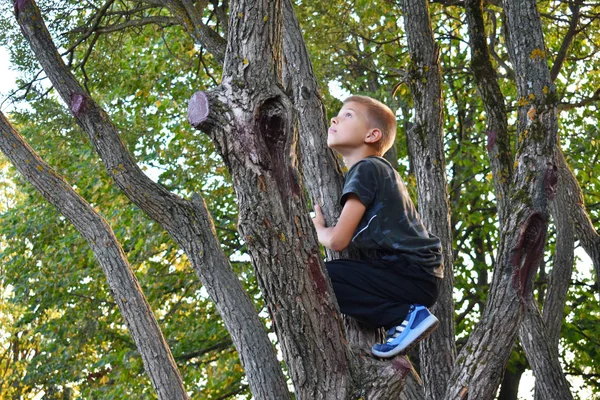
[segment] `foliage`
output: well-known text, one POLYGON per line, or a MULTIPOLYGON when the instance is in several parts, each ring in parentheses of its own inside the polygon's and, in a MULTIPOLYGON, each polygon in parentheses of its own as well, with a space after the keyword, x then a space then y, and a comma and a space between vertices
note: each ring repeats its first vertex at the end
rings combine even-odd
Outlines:
MULTIPOLYGON (((30 397, 43 389, 49 398, 71 395, 87 398, 152 398, 154 394, 93 256, 77 233, 1 160, 3 209, 0 218, 0 259, 3 296, 0 305, 2 352, 15 355, 14 361, 1 358, 0 392, 30 397)), ((227 171, 208 140, 185 124, 185 103, 194 91, 211 87, 218 79, 220 66, 179 26, 147 25, 87 38, 69 57, 76 73, 96 99, 107 109, 128 147, 148 173, 170 190, 187 197, 198 191, 207 201, 222 244, 259 309, 263 307, 253 275, 236 232, 236 205, 227 171)), ((10 116, 32 146, 105 216, 117 234, 167 338, 188 387, 199 398, 218 398, 240 390, 241 399, 249 397, 239 362, 223 325, 188 263, 168 236, 115 189, 94 152, 45 81, 35 83, 23 98, 29 106, 10 116)), ((494 194, 486 147, 485 126, 486 118, 469 65, 470 60, 464 10, 458 6, 445 6, 431 2, 432 27, 440 48, 445 108, 444 134, 455 249, 455 292, 459 346, 478 320, 485 301, 498 242, 494 194)), ((413 101, 404 80, 409 63, 399 6, 390 1, 342 0, 297 0, 296 9, 329 114, 336 113, 340 103, 334 85, 347 92, 374 95, 397 111, 399 126, 397 144, 399 170, 411 189, 415 187, 404 131, 410 128, 413 101)), ((600 86, 600 45, 598 9, 585 5, 577 37, 556 81, 561 104, 586 104, 560 112, 560 142, 568 162, 579 180, 592 221, 598 227, 600 204, 600 164, 596 163, 600 151, 599 108, 597 102, 584 103, 600 86)), ((594 291, 590 265, 580 260, 568 296, 560 357, 568 374, 584 377, 587 389, 598 395, 598 299, 594 291)), ((67 50, 90 24, 93 7, 102 7, 101 2, 56 2, 49 0, 40 3, 57 42, 67 50)), ((489 4, 486 15, 489 32, 494 29, 495 60, 514 133, 516 92, 501 31, 502 9, 489 4)), ((12 63, 22 72, 21 85, 34 80, 40 68, 21 38, 10 12, 3 8, 0 22, 2 43, 10 46, 12 63)), ((566 1, 537 2, 543 21, 550 68, 561 47, 571 13, 566 1)), ((551 269, 554 235, 549 235, 546 258, 546 272, 551 269)), ((119 22, 117 13, 133 6, 125 1, 113 4, 113 22, 119 22)), ((145 16, 166 14, 165 10, 151 9, 145 16)), ((543 291, 547 282, 541 276, 535 287, 543 291)), ((514 353, 513 363, 523 362, 522 354, 514 353)), ((212 18, 210 6, 205 11, 205 20, 212 18)))

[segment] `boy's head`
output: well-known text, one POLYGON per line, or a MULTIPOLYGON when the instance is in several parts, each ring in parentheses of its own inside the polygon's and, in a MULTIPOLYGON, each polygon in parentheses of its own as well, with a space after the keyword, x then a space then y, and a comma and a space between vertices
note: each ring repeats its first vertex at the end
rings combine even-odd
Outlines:
MULTIPOLYGON (((389 107, 379 101, 366 96, 355 95, 349 97, 343 101, 342 111, 335 117, 331 119, 331 125, 330 134, 346 123, 352 124, 351 130, 359 135, 366 134, 364 142, 368 143, 375 151, 377 155, 381 156, 393 145, 396 133, 396 119, 394 114, 389 107), (344 121, 347 117, 348 121, 344 121)), ((335 137, 327 140, 332 148, 336 149, 337 143, 343 139, 338 137, 336 141, 335 137)))

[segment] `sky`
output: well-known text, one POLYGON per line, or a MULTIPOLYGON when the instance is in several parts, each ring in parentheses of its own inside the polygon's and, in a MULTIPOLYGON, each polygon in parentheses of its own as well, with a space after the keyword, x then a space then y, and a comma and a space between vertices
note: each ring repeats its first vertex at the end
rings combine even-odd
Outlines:
MULTIPOLYGON (((5 100, 10 91, 16 89, 16 81, 17 73, 10 69, 9 54, 7 50, 2 46, 0 46, 0 103, 5 100)), ((6 112, 9 108, 8 101, 2 105, 1 110, 2 112, 6 112)))

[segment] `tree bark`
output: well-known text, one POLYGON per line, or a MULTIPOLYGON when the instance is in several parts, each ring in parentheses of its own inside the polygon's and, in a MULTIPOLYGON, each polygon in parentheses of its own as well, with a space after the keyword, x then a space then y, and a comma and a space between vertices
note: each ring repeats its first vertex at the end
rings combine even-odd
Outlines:
POLYGON ((525 316, 520 328, 519 335, 523 347, 530 365, 536 378, 535 391, 535 398, 540 399, 572 400, 573 396, 570 392, 570 387, 563 372, 560 364, 557 346, 553 346, 549 339, 538 305, 533 297, 527 300, 525 316))
POLYGON ((185 252, 223 319, 237 349, 252 391, 255 397, 262 399, 289 399, 289 392, 273 347, 251 301, 233 271, 217 240, 212 220, 202 200, 197 195, 194 201, 187 201, 171 193, 145 176, 126 149, 109 117, 86 93, 62 61, 52 41, 37 7, 32 0, 24 0, 15 2, 15 13, 20 26, 47 75, 63 100, 68 106, 105 164, 109 174, 127 197, 168 231, 185 252))
MULTIPOLYGON (((327 145, 327 134, 328 122, 325 109, 323 104, 299 23, 296 17, 291 0, 284 0, 284 28, 283 51, 284 56, 283 75, 283 84, 291 98, 298 116, 300 168, 303 180, 312 202, 320 204, 328 226, 334 226, 341 211, 340 200, 344 182, 341 161, 327 145)), ((381 332, 358 323, 350 318, 344 317, 349 342, 359 347, 370 347, 381 339, 381 332)), ((339 253, 325 248, 327 259, 348 258, 352 259, 358 256, 351 247, 339 253)))
POLYGON ((577 198, 576 194, 571 193, 566 181, 570 172, 557 145, 557 158, 559 162, 557 196, 551 204, 551 211, 557 232, 555 253, 553 259, 553 266, 543 307, 543 319, 540 315, 537 304, 529 304, 526 317, 521 328, 520 337, 527 356, 536 378, 535 389, 535 398, 540 400, 546 398, 552 392, 556 398, 570 399, 572 396, 560 364, 558 350, 561 329, 564 317, 564 308, 574 265, 574 247, 575 237, 574 222, 569 211, 572 207, 573 197, 577 198))
POLYGON ((409 86, 413 96, 415 107, 415 124, 408 134, 411 160, 417 179, 419 213, 428 230, 440 238, 443 247, 445 275, 441 285, 439 298, 432 311, 440 321, 439 328, 422 343, 420 357, 421 371, 425 379, 425 397, 429 399, 441 399, 456 358, 454 312, 452 293, 454 284, 453 275, 453 251, 449 209, 443 140, 443 112, 439 50, 434 41, 426 0, 415 1, 403 0, 404 23, 412 62, 409 68, 409 86))
POLYGON ((559 178, 567 196, 568 194, 569 207, 565 203, 563 210, 567 210, 574 224, 575 234, 580 241, 581 245, 592 261, 596 277, 596 288, 600 292, 600 236, 593 225, 585 208, 582 191, 573 173, 567 164, 563 154, 560 148, 557 152, 557 156, 559 168, 559 178))
POLYGON ((481 319, 458 356, 457 367, 452 375, 446 395, 447 399, 465 398, 488 399, 493 398, 500 382, 528 300, 532 294, 533 279, 543 253, 547 228, 548 212, 548 201, 554 198, 556 192, 557 174, 554 150, 557 135, 556 92, 551 80, 546 58, 540 19, 534 0, 519 1, 505 0, 504 5, 507 21, 509 55, 515 68, 519 98, 518 121, 518 142, 514 174, 510 188, 510 202, 504 215, 506 223, 501 233, 498 255, 488 299, 481 319))
POLYGON ((239 205, 239 229, 251 255, 257 278, 276 329, 284 358, 287 365, 299 399, 345 398, 351 387, 349 353, 341 328, 341 319, 322 261, 299 178, 297 144, 298 137, 297 118, 293 105, 282 88, 282 1, 250 5, 240 0, 231 3, 228 43, 221 85, 209 94, 197 93, 190 103, 190 122, 211 136, 231 173, 239 205))
MULTIPOLYGON (((197 92, 189 103, 189 119, 192 125, 210 134, 231 173, 239 204, 239 230, 247 244, 265 300, 275 325, 284 358, 287 364, 299 399, 347 399, 365 396, 375 399, 388 399, 400 390, 407 372, 414 371, 405 356, 386 362, 375 360, 365 348, 350 349, 344 336, 345 331, 328 278, 324 270, 316 237, 308 212, 299 174, 299 132, 296 108, 311 97, 310 90, 315 90, 311 70, 304 69, 306 81, 294 80, 288 72, 284 73, 281 34, 283 15, 282 2, 271 2, 267 5, 251 6, 244 1, 232 2, 228 43, 221 85, 209 93, 197 92), (291 101, 282 84, 284 75, 299 91, 288 90, 297 104, 291 101), (294 92, 302 96, 303 85, 305 98, 294 97, 294 92)), ((323 189, 314 186, 314 190, 321 194, 323 189)), ((306 50, 296 47, 297 55, 306 50)), ((323 111, 316 106, 317 117, 323 111)), ((325 124, 321 115, 317 122, 325 124)))
MULTIPOLYGON (((328 225, 333 225, 336 221, 335 216, 341 212, 339 200, 343 187, 342 165, 338 157, 327 147, 326 138, 328 123, 326 112, 322 101, 299 23, 296 17, 291 0, 284 0, 284 29, 283 52, 284 56, 283 73, 283 84, 286 91, 291 97, 298 116, 300 166, 303 179, 312 201, 317 203, 322 207, 328 225)), ((338 258, 338 254, 326 248, 328 259, 338 258)))
MULTIPOLYGON (((469 33, 472 61, 471 66, 478 85, 480 95, 486 108, 487 120, 488 149, 494 180, 498 208, 500 232, 505 229, 505 215, 510 201, 509 192, 509 184, 513 174, 507 129, 506 110, 502 93, 498 84, 496 73, 490 61, 490 55, 486 40, 483 18, 483 0, 467 0, 465 4, 469 33)), ((543 393, 555 393, 562 398, 569 396, 568 386, 562 384, 566 381, 558 361, 558 351, 551 351, 558 348, 558 336, 555 346, 544 339, 544 325, 538 321, 539 311, 536 304, 530 301, 520 331, 520 338, 536 377, 536 386, 544 385, 543 393), (558 377, 550 382, 545 378, 549 376, 558 377), (547 374, 548 370, 552 375, 547 374)), ((553 212, 558 232, 555 270, 558 278, 559 274, 568 274, 566 288, 570 280, 570 272, 572 268, 573 251, 572 228, 567 227, 566 212, 561 216, 553 212)), ((564 309, 564 296, 560 305, 551 300, 550 304, 556 304, 552 309, 564 309)), ((564 280, 555 288, 554 293, 565 287, 564 280)), ((557 202, 563 189, 559 180, 558 189, 559 194, 553 205, 557 202)), ((561 311, 558 323, 559 333, 563 314, 561 311)), ((503 382, 502 391, 506 393, 503 382)))
POLYGON ((170 350, 162 334, 161 330, 118 241, 106 221, 80 196, 72 189, 70 185, 36 154, 25 142, 18 132, 9 124, 4 115, 0 112, 0 149, 20 172, 46 200, 56 207, 76 228, 88 243, 104 272, 112 294, 119 308, 143 361, 145 369, 159 398, 165 400, 188 399, 182 380, 170 350))
POLYGON ((510 201, 509 192, 513 171, 512 156, 510 146, 506 108, 503 94, 498 83, 497 73, 491 63, 491 56, 487 43, 483 15, 483 0, 466 0, 465 5, 471 53, 471 68, 477 84, 479 94, 485 107, 487 118, 486 122, 487 146, 490 164, 492 171, 496 197, 498 217, 500 230, 505 226, 505 213, 508 209, 508 205, 510 201))

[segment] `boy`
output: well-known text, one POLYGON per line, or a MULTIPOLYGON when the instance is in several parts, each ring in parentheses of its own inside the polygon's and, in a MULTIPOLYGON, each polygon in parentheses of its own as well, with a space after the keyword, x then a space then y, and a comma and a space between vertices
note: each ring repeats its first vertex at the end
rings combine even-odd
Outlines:
POLYGON ((349 168, 340 202, 343 208, 337 224, 327 228, 320 207, 316 205, 313 221, 321 244, 335 251, 341 251, 352 243, 360 252, 360 260, 335 260, 326 263, 341 312, 373 327, 384 327, 387 331, 386 343, 373 345, 372 351, 375 356, 388 358, 407 351, 437 327, 439 320, 426 309, 437 300, 439 283, 444 275, 440 240, 426 231, 401 179, 396 171, 382 156, 393 144, 396 131, 395 115, 388 107, 376 100, 363 96, 353 96, 345 100, 339 114, 332 119, 328 134, 327 146, 340 154, 349 168))

